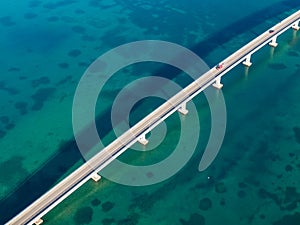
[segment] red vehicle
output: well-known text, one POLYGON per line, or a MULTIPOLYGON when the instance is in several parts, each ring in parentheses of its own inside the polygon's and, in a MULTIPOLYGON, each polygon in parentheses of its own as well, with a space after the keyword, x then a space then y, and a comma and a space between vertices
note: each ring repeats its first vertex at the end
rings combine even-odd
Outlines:
POLYGON ((224 64, 225 63, 221 63, 217 65, 216 68, 216 69, 221 70, 223 68, 224 64))

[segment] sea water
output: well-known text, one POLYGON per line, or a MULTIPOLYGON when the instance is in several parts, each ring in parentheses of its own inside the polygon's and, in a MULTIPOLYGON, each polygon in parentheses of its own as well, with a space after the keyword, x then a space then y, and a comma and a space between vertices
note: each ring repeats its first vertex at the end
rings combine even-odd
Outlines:
MULTIPOLYGON (((181 0, 171 1, 68 0, 56 1, 41 1, 37 0, 11 1, 3 0, 0 9, 1 50, 0 103, 0 224, 4 223, 85 162, 75 142, 72 127, 72 103, 78 82, 90 64, 98 57, 113 48, 133 41, 148 40, 160 40, 174 42, 194 51, 211 67, 281 20, 299 9, 300 4, 296 2, 276 0, 242 2, 237 0, 221 1, 185 1, 181 0)), ((210 135, 211 123, 210 109, 205 96, 201 94, 193 100, 197 108, 201 130, 198 145, 191 159, 178 173, 162 182, 148 186, 135 187, 118 184, 104 177, 98 182, 89 181, 43 218, 46 224, 101 224, 105 225, 146 224, 177 224, 181 225, 204 224, 259 224, 290 225, 299 224, 300 216, 298 207, 300 199, 299 174, 300 124, 298 116, 300 111, 299 99, 300 69, 300 34, 289 30, 278 38, 279 46, 275 49, 266 46, 252 56, 253 66, 248 69, 240 65, 228 73, 222 80, 227 113, 226 135, 217 158, 207 170, 199 173, 198 165, 210 135)), ((165 74, 157 74, 184 86, 190 82, 190 78, 172 69, 156 63, 141 63, 120 71, 110 81, 96 107, 98 131, 106 145, 116 138, 106 120, 110 115, 109 110, 118 92, 131 81, 163 71, 165 74)), ((152 151, 138 152, 130 150, 120 157, 122 161, 136 165, 152 164, 164 159, 174 150, 181 135, 181 116, 175 114, 166 120, 167 132, 162 143, 152 151)), ((151 98, 143 102, 132 111, 131 120, 135 123, 162 103, 161 99, 151 98)), ((122 171, 116 171, 117 175, 122 176, 122 171)), ((193 132, 192 126, 188 132, 193 132)))

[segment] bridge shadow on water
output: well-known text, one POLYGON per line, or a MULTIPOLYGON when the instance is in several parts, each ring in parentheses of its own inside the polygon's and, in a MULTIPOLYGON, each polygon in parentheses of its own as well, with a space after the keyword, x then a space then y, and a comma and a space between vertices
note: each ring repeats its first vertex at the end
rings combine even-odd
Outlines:
MULTIPOLYGON (((17 188, 4 198, 0 200, 0 209, 1 215, 0 220, 0 224, 4 224, 6 222, 47 191, 67 172, 69 168, 82 159, 82 157, 74 139, 72 139, 62 144, 55 154, 31 175, 18 186, 17 188)), ((234 23, 211 35, 206 39, 202 41, 190 49, 201 57, 204 58, 212 51, 216 48, 232 39, 236 36, 254 28, 268 19, 276 18, 280 14, 292 9, 300 7, 300 2, 286 0, 273 5, 269 7, 256 12, 234 23)), ((96 118, 97 125, 101 124, 101 130, 99 130, 100 136, 104 136, 112 129, 111 124, 106 124, 103 126, 100 121, 110 121, 110 108, 96 118)), ((156 74, 169 74, 166 78, 171 79, 175 77, 180 72, 170 74, 169 69, 162 67, 156 74)), ((164 84, 160 84, 157 88, 161 88, 164 84)), ((92 145, 96 143, 89 143, 92 145)), ((191 173, 190 176, 194 176, 191 173)))

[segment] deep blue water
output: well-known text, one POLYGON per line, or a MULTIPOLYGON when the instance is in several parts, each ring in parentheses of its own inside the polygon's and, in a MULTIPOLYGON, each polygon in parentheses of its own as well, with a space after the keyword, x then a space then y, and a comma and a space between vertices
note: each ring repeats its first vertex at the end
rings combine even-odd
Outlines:
MULTIPOLYGON (((209 66, 213 66, 270 27, 300 8, 300 2, 276 0, 242 2, 235 0, 221 1, 167 0, 163 1, 75 0, 50 1, 28 0, 13 2, 4 0, 0 4, 0 43, 1 48, 0 67, 0 224, 5 222, 32 202, 84 162, 75 142, 72 127, 72 103, 76 87, 81 77, 90 64, 103 53, 122 44, 142 40, 162 40, 177 43, 192 50, 202 58, 209 66)), ((225 76, 223 92, 227 111, 227 123, 225 139, 218 157, 206 171, 199 173, 198 165, 210 133, 210 113, 207 101, 202 94, 194 99, 201 125, 199 142, 192 158, 176 175, 158 184, 142 187, 126 186, 112 182, 105 178, 97 183, 89 182, 44 217, 45 224, 100 224, 107 225, 140 224, 177 224, 181 225, 206 224, 259 224, 288 225, 299 224, 300 189, 298 180, 300 167, 299 156, 300 130, 299 116, 300 34, 288 31, 278 39, 279 45, 274 51, 266 46, 253 56, 253 66, 247 70, 242 66, 238 66, 225 76)), ((98 131, 105 144, 109 144, 116 136, 111 132, 110 109, 116 95, 127 85, 137 79, 151 75, 162 76, 184 87, 192 80, 178 70, 156 63, 141 63, 121 70, 106 84, 96 108, 98 131)), ((167 157, 177 145, 180 134, 179 116, 174 114, 166 122, 168 132, 163 142, 152 151, 139 153, 131 149, 119 158, 124 161, 136 165, 151 164, 167 157)), ((130 119, 133 124, 160 104, 161 100, 151 98, 136 105, 130 119)), ((163 89, 165 85, 157 84, 157 89, 163 89)), ((122 176, 122 171, 116 171, 117 175, 122 176)))

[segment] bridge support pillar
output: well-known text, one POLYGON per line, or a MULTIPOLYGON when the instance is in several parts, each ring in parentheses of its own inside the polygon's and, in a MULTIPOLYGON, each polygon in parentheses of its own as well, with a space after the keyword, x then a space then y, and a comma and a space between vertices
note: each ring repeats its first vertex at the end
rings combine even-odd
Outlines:
POLYGON ((143 145, 147 145, 149 141, 146 139, 145 134, 143 134, 139 137, 138 138, 138 142, 142 144, 143 145))
POLYGON ((300 28, 299 26, 300 20, 296 22, 292 25, 293 30, 294 29, 295 30, 299 30, 300 28))
POLYGON ((177 110, 183 115, 184 115, 188 114, 188 110, 186 108, 186 102, 182 103, 184 104, 181 104, 180 108, 177 110))
POLYGON ((44 221, 40 218, 33 223, 36 225, 41 225, 43 222, 44 221))
POLYGON ((98 182, 101 178, 101 176, 97 173, 93 173, 91 178, 96 182, 98 182))
POLYGON ((278 43, 276 42, 277 38, 277 36, 276 36, 272 38, 270 43, 268 44, 271 46, 275 48, 276 46, 277 48, 278 43))
POLYGON ((251 55, 247 55, 249 56, 246 56, 245 61, 244 60, 243 65, 248 66, 246 67, 250 67, 252 65, 251 60, 251 55))
POLYGON ((223 86, 223 84, 221 84, 221 77, 219 77, 221 76, 217 77, 214 84, 213 83, 213 87, 218 88, 216 89, 221 89, 223 86))

